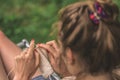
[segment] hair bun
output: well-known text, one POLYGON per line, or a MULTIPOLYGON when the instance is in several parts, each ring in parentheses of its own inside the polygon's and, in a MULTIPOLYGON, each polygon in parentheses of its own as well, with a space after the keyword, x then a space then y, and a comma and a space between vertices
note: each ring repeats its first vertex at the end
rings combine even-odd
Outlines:
POLYGON ((93 1, 98 2, 105 12, 108 17, 108 18, 105 19, 109 22, 112 22, 118 20, 119 13, 119 9, 117 5, 111 0, 95 0, 93 1))

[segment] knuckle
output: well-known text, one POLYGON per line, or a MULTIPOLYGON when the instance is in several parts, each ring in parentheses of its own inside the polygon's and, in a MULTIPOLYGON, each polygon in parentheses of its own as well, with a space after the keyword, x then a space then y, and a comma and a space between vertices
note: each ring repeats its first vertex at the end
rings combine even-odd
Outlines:
POLYGON ((28 56, 26 56, 26 60, 30 60, 31 58, 28 56))

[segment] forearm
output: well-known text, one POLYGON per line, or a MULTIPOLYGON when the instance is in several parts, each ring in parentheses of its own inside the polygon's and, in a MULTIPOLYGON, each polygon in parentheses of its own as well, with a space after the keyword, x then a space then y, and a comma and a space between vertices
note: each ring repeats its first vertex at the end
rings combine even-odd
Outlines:
MULTIPOLYGON (((18 47, 8 38, 7 37, 1 30, 0 33, 0 55, 2 59, 2 61, 6 70, 7 75, 10 71, 11 71, 14 66, 14 57, 20 53, 21 51, 22 50, 18 47)), ((14 74, 12 72, 9 76, 11 80, 14 74)))
POLYGON ((4 66, 2 62, 2 61, 0 56, 0 79, 3 80, 8 80, 7 74, 6 74, 4 66))

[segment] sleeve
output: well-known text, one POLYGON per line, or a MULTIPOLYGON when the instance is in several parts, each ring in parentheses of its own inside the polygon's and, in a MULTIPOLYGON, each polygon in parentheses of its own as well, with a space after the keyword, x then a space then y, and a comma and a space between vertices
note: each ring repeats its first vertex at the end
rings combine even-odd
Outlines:
MULTIPOLYGON (((32 79, 33 80, 61 80, 59 76, 55 73, 52 74, 47 77, 49 78, 46 78, 42 75, 40 75, 32 79)), ((67 80, 68 80, 68 79, 67 78, 67 80)))
POLYGON ((32 79, 33 80, 48 80, 46 79, 41 75, 39 76, 38 76, 32 79))

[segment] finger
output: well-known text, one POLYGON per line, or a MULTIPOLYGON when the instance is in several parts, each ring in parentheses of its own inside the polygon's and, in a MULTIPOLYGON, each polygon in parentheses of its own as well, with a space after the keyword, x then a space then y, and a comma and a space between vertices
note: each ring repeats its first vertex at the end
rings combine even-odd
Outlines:
POLYGON ((19 55, 15 57, 14 60, 15 60, 14 63, 14 67, 16 67, 17 68, 21 62, 21 57, 19 55))
POLYGON ((39 44, 39 47, 42 48, 51 53, 55 52, 55 49, 53 48, 49 45, 43 44, 39 44))
POLYGON ((54 40, 52 41, 50 41, 46 43, 46 44, 50 45, 56 49, 57 51, 59 48, 56 41, 54 40))
POLYGON ((60 55, 61 53, 60 54, 60 49, 56 41, 54 40, 52 41, 50 41, 45 44, 51 45, 51 47, 53 47, 56 51, 56 57, 60 55))
POLYGON ((55 60, 55 58, 50 54, 48 54, 48 58, 52 66, 54 66, 55 60))
POLYGON ((55 57, 56 56, 56 52, 55 49, 54 49, 48 45, 44 44, 42 44, 38 45, 42 48, 43 48, 49 52, 47 53, 49 53, 53 56, 55 57))
POLYGON ((14 58, 17 63, 21 58, 21 57, 22 56, 18 55, 14 58))
POLYGON ((58 46, 57 42, 55 40, 45 43, 49 45, 52 47, 56 50, 56 55, 60 55, 60 51, 59 53, 60 48, 58 46))
POLYGON ((27 55, 28 48, 24 49, 20 54, 21 56, 25 56, 26 53, 27 55))
POLYGON ((30 45, 29 49, 28 47, 28 53, 27 51, 28 56, 32 56, 31 57, 33 56, 34 46, 35 42, 34 44, 34 40, 31 40, 30 45))
POLYGON ((46 42, 46 44, 51 45, 53 44, 53 39, 52 41, 46 42))
POLYGON ((35 55, 35 63, 36 67, 40 65, 40 55, 36 50, 34 51, 35 55))

